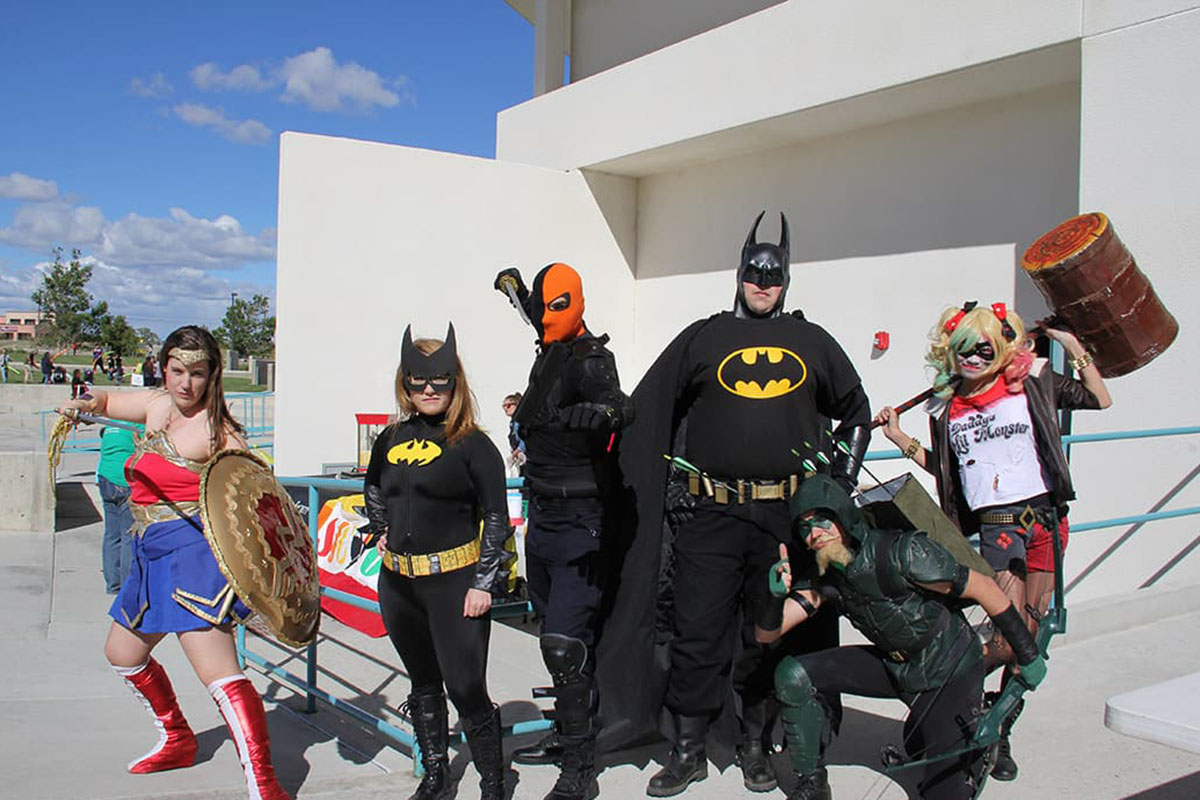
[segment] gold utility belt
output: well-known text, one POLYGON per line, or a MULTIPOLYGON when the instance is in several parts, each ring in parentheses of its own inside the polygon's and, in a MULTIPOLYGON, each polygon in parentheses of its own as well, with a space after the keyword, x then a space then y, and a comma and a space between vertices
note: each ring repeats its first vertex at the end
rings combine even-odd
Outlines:
POLYGON ((192 517, 200 515, 201 509, 200 503, 195 501, 186 501, 175 503, 162 502, 146 505, 128 503, 134 521, 133 534, 142 535, 150 524, 192 517))
POLYGON ((418 577, 450 572, 476 564, 480 557, 480 539, 473 539, 465 544, 443 551, 425 554, 408 554, 392 552, 381 545, 379 549, 383 566, 387 569, 406 577, 418 577))
POLYGON ((795 493, 799 485, 800 477, 795 475, 776 481, 730 480, 721 484, 708 477, 688 474, 688 492, 694 496, 705 496, 713 498, 714 502, 722 505, 735 503, 740 504, 750 501, 777 500, 787 500, 795 493))

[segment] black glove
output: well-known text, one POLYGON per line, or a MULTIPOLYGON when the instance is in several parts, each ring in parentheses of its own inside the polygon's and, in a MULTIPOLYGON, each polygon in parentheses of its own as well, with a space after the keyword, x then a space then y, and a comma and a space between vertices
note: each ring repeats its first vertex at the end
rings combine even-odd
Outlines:
POLYGON ((528 308, 529 292, 518 269, 513 266, 499 272, 494 281, 494 288, 511 300, 506 288, 511 287, 515 292, 517 300, 522 306, 523 311, 528 308))
POLYGON ((379 486, 367 485, 364 490, 365 507, 368 523, 358 528, 364 547, 372 547, 388 531, 388 512, 379 486))
POLYGON ((506 556, 504 545, 511 533, 506 513, 493 511, 484 514, 480 557, 472 584, 473 588, 491 593, 506 556))
POLYGON ((565 427, 572 430, 595 431, 611 427, 615 421, 615 412, 609 405, 587 402, 582 402, 568 406, 561 411, 561 418, 565 427))
POLYGON ((669 480, 666 487, 664 502, 664 511, 668 521, 672 528, 677 528, 689 521, 695 515, 696 498, 688 491, 686 474, 678 473, 669 480))
POLYGON ((857 477, 872 436, 868 427, 863 425, 841 429, 834 435, 835 449, 831 476, 848 494, 852 494, 857 486, 857 477))
POLYGON ((1016 676, 1026 687, 1032 690, 1044 679, 1046 672, 1045 662, 1032 635, 1014 606, 1010 605, 1005 611, 991 618, 997 630, 1001 632, 1011 647, 1021 671, 1016 676))

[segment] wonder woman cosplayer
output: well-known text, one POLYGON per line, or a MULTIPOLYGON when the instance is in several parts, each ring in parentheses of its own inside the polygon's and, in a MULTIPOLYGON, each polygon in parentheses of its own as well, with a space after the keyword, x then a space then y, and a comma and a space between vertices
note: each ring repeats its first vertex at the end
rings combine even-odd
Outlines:
POLYGON ((222 449, 246 446, 241 426, 233 419, 225 403, 221 384, 222 368, 218 343, 207 330, 189 325, 170 333, 161 350, 166 389, 110 393, 99 389, 58 409, 68 417, 74 410, 145 424, 147 433, 126 466, 135 526, 132 568, 109 611, 113 621, 105 646, 106 658, 153 717, 160 739, 148 753, 128 764, 130 773, 149 773, 191 766, 196 761, 197 741, 180 708, 166 671, 150 654, 167 633, 175 633, 197 676, 207 687, 229 729, 241 762, 250 800, 287 800, 289 796, 278 783, 270 758, 267 723, 261 698, 238 664, 232 626, 251 615, 222 574, 204 536, 199 509, 199 483, 205 462, 222 449))

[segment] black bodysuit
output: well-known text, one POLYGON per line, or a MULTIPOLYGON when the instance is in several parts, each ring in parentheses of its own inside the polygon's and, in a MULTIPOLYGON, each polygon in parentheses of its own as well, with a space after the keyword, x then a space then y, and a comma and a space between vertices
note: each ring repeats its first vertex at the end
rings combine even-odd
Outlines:
MULTIPOLYGON (((427 554, 451 549, 480 537, 480 521, 485 517, 507 519, 504 467, 501 455, 487 435, 478 429, 453 445, 447 444, 441 419, 418 416, 385 428, 375 443, 365 481, 366 492, 378 491, 386 508, 388 550, 403 554, 427 554)), ((479 565, 433 575, 408 578, 386 569, 379 571, 379 600, 386 629, 411 678, 414 694, 440 693, 443 684, 463 719, 479 719, 492 711, 485 680, 490 618, 467 618, 462 612, 467 589, 490 590, 504 538, 484 534, 479 565)))

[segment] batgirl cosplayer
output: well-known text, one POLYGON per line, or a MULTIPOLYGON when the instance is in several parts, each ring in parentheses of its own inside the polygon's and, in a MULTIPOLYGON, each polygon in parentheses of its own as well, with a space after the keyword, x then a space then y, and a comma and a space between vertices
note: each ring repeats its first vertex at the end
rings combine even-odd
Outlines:
MULTIPOLYGON (((1044 333, 1063 347, 1080 380, 1056 374, 1044 359, 1033 359, 1022 319, 1000 302, 984 308, 971 301, 960 308, 945 309, 932 333, 927 362, 933 369, 937 402, 930 417, 931 449, 899 428, 897 412, 886 406, 877 416, 887 438, 936 479, 940 507, 966 535, 979 534, 981 554, 997 573, 997 581, 1035 633, 1038 619, 1046 612, 1054 588, 1053 535, 1059 536, 1064 550, 1067 543, 1067 505, 1075 496, 1062 446, 1057 409, 1105 409, 1111 405, 1110 395, 1090 355, 1071 332, 1047 328, 1044 333)), ((986 670, 1005 665, 1004 682, 1012 678, 1013 652, 998 631, 986 647, 986 670)), ((1014 780, 1018 768, 1011 756, 1008 735, 1015 713, 1005 726, 992 776, 998 780, 1014 780)))
POLYGON ((191 766, 196 760, 197 741, 182 712, 166 672, 150 653, 168 633, 175 633, 196 674, 207 687, 231 733, 252 800, 283 800, 289 796, 278 783, 271 761, 267 725, 261 698, 238 664, 232 625, 250 616, 250 609, 238 598, 220 570, 204 535, 199 507, 200 475, 207 461, 226 447, 246 447, 240 427, 225 405, 221 382, 222 368, 218 343, 206 329, 187 325, 169 334, 161 350, 166 389, 109 393, 99 389, 58 409, 67 417, 78 411, 144 424, 146 429, 126 467, 131 489, 130 505, 135 521, 132 567, 109 612, 114 620, 105 645, 105 656, 153 717, 160 739, 148 753, 128 765, 130 773, 149 773, 191 766))
POLYGON ((447 693, 460 714, 479 775, 482 800, 502 800, 504 787, 499 710, 489 698, 485 677, 490 631, 491 589, 504 559, 504 543, 509 534, 503 461, 499 451, 477 424, 473 397, 457 354, 453 325, 444 341, 411 338, 410 328, 405 331, 394 390, 403 418, 380 433, 373 448, 364 487, 369 524, 363 531, 378 537, 383 568, 379 575, 378 594, 383 622, 411 680, 412 692, 407 702, 426 774, 411 800, 440 800, 452 794, 448 754, 447 693))

